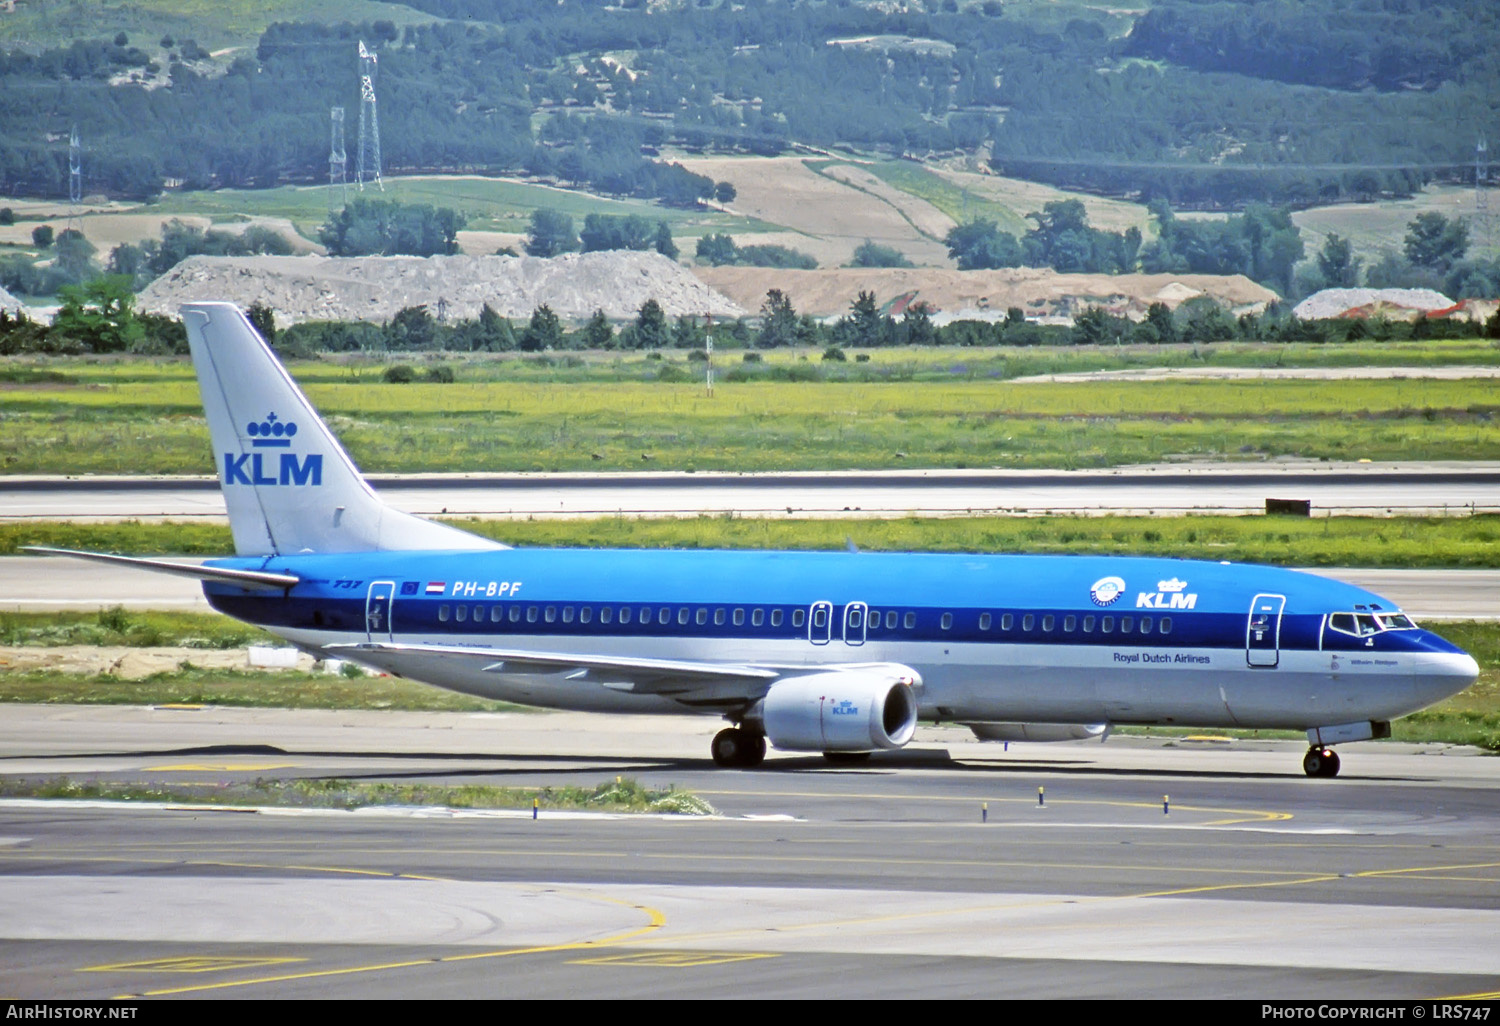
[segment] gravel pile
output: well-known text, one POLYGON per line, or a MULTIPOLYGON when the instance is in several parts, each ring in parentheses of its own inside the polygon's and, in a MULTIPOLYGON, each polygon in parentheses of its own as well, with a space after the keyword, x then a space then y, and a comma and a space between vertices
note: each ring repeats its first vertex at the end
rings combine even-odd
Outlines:
POLYGON ((12 314, 16 314, 22 310, 23 304, 1 286, 0 289, 0 309, 12 314))
POLYGON ((600 308, 613 320, 633 319, 645 300, 655 298, 668 316, 738 317, 744 311, 670 259, 653 252, 610 251, 547 258, 490 256, 380 257, 343 258, 310 256, 190 257, 151 284, 138 298, 141 311, 175 316, 182 302, 216 300, 248 306, 257 301, 273 309, 279 325, 318 320, 388 321, 401 308, 423 304, 437 314, 441 299, 448 319, 475 318, 486 302, 498 313, 512 319, 526 319, 543 303, 565 320, 581 321, 600 308))
POLYGON ((1362 288, 1332 288, 1322 290, 1306 298, 1293 309, 1293 315, 1300 319, 1318 319, 1339 317, 1351 309, 1374 306, 1425 311, 1444 309, 1454 305, 1454 301, 1435 290, 1391 288, 1382 289, 1362 288))

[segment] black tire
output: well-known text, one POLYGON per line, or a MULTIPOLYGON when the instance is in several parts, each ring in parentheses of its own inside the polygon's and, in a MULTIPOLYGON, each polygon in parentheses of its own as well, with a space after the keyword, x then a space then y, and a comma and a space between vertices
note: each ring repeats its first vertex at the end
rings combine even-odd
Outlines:
POLYGON ((720 731, 711 741, 711 752, 714 762, 720 767, 731 768, 739 765, 745 748, 743 730, 731 727, 720 731))
POLYGON ((867 751, 861 752, 852 752, 834 751, 823 753, 824 760, 833 765, 856 765, 868 761, 872 753, 867 751))
POLYGON ((1324 778, 1332 778, 1337 776, 1340 768, 1340 760, 1337 754, 1331 748, 1324 747, 1320 748, 1310 748, 1303 758, 1303 770, 1309 777, 1324 778))
POLYGON ((727 768, 752 768, 760 765, 764 760, 767 748, 765 736, 741 728, 730 727, 720 731, 714 738, 711 745, 711 753, 716 765, 727 768))

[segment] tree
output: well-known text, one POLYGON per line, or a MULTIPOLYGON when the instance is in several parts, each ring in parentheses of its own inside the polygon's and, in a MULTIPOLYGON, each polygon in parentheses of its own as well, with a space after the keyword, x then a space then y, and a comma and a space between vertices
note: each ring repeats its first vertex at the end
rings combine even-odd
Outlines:
POLYGON ((762 325, 756 340, 757 347, 765 349, 795 345, 798 335, 798 318, 789 298, 779 289, 770 289, 761 308, 762 325))
POLYGON ((980 219, 954 228, 944 238, 950 257, 956 260, 960 270, 1014 267, 1022 265, 1022 250, 1014 234, 1000 232, 995 221, 980 219))
POLYGON ((592 349, 612 349, 615 345, 615 333, 602 309, 596 309, 581 331, 580 340, 583 348, 592 349))
POLYGON ((63 303, 53 321, 52 332, 77 341, 96 353, 131 351, 145 341, 146 334, 133 309, 134 296, 130 288, 130 280, 122 276, 111 276, 96 279, 83 285, 62 287, 58 292, 63 303))
POLYGON ((1165 303, 1155 302, 1148 306, 1145 323, 1154 329, 1155 341, 1162 343, 1172 343, 1178 341, 1178 334, 1172 313, 1165 303))
POLYGON ((695 253, 698 260, 707 262, 713 266, 732 265, 738 262, 738 248, 730 235, 720 233, 700 237, 696 247, 695 253))
POLYGON ((888 319, 880 315, 873 292, 861 290, 852 305, 849 317, 849 344, 861 347, 874 347, 886 344, 889 340, 890 332, 888 319))
POLYGON ((892 247, 879 245, 867 239, 856 248, 849 266, 854 267, 881 268, 908 268, 914 266, 900 251, 892 247))
POLYGON ((680 252, 672 237, 669 225, 665 220, 659 220, 653 245, 656 251, 667 258, 675 261, 678 257, 680 252))
POLYGON ((65 229, 56 237, 53 262, 55 268, 69 281, 75 283, 94 277, 98 269, 93 259, 96 249, 81 232, 75 229, 65 229))
POLYGON ((247 308, 246 315, 252 325, 267 343, 274 342, 277 332, 273 310, 262 302, 256 301, 247 308))
POLYGON ((671 341, 671 332, 664 312, 660 304, 653 298, 648 298, 639 309, 637 317, 630 329, 630 341, 633 348, 653 350, 667 347, 671 341))
POLYGON ((551 257, 579 249, 580 245, 571 216, 549 208, 538 208, 532 214, 527 240, 524 247, 529 256, 551 257))
POLYGON ((54 240, 54 229, 49 225, 43 224, 34 228, 31 233, 31 237, 34 245, 40 249, 46 249, 51 246, 54 240))
POLYGON ((457 253, 457 232, 463 228, 467 218, 449 208, 435 208, 427 204, 404 204, 397 201, 368 199, 360 197, 351 202, 319 228, 319 239, 333 256, 382 255, 402 254, 424 256, 457 253))
POLYGON ((1464 258, 1469 246, 1468 224, 1460 218, 1449 219, 1437 212, 1421 213, 1408 224, 1408 232, 1404 239, 1404 252, 1411 264, 1443 274, 1464 258))
POLYGON ((499 314, 486 302, 482 307, 478 319, 478 333, 477 338, 478 348, 493 352, 510 351, 517 347, 518 341, 508 319, 499 314))
POLYGON ((0 207, 0 226, 8 226, 15 224, 15 216, 13 208, 7 207, 0 207))
POLYGON ((434 347, 438 334, 438 323, 424 304, 401 308, 393 317, 387 329, 388 344, 391 349, 406 350, 420 350, 434 347))
POLYGON ((1361 260, 1353 256, 1350 243, 1335 233, 1331 233, 1326 239, 1323 246, 1317 255, 1317 263, 1318 269, 1328 287, 1355 287, 1358 283, 1361 260))
POLYGON ((520 339, 520 349, 529 352, 537 352, 560 347, 564 338, 560 318, 544 303, 535 310, 520 339))
POLYGON ((627 215, 621 216, 592 213, 585 217, 584 226, 579 236, 583 252, 591 252, 613 250, 646 250, 652 247, 654 238, 651 226, 647 219, 638 215, 627 215))
POLYGON ((737 196, 737 191, 733 185, 726 181, 721 181, 715 184, 713 194, 715 200, 723 206, 734 201, 737 196))

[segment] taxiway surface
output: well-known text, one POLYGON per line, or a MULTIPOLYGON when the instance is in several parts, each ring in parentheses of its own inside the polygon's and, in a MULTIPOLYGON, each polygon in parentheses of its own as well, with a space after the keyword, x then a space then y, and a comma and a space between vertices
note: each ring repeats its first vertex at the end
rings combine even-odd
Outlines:
POLYGON ((1500 810, 1494 803, 1500 760, 1439 746, 1348 745, 1340 780, 1303 778, 1295 743, 1133 741, 1035 746, 979 745, 954 728, 926 728, 912 749, 859 769, 829 769, 818 759, 776 754, 758 771, 717 771, 705 756, 711 720, 541 714, 481 715, 20 707, 0 725, 0 774, 209 781, 248 776, 324 776, 541 786, 632 777, 652 786, 674 783, 709 798, 719 818, 476 814, 430 809, 256 813, 185 807, 126 808, 0 803, 0 989, 13 996, 620 997, 1089 997, 1420 998, 1494 993, 1500 985, 1500 810))

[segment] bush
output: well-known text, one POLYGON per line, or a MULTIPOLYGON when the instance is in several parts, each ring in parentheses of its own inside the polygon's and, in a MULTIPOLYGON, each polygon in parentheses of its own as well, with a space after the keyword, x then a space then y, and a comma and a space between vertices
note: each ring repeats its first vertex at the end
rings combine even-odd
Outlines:
POLYGON ((744 363, 760 363, 764 360, 761 353, 754 351, 747 351, 743 353, 742 359, 744 363))
POLYGON ((825 361, 847 362, 847 357, 843 349, 837 346, 830 346, 822 352, 821 359, 825 361))
POLYGON ((386 383, 410 383, 416 381, 417 373, 413 367, 403 364, 398 364, 387 368, 382 377, 386 383))
POLYGON ((425 380, 434 383, 452 383, 456 380, 453 368, 445 364, 438 364, 428 368, 425 374, 425 380))
POLYGON ((706 349, 695 349, 688 352, 687 359, 691 362, 706 362, 709 358, 706 349))

